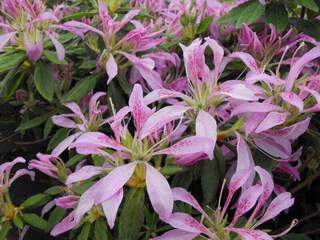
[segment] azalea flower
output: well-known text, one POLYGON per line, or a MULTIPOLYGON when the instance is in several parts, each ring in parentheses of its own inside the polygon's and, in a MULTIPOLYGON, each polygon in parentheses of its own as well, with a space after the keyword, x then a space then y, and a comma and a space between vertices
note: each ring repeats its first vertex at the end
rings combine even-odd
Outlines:
POLYGON ((216 240, 229 237, 230 232, 234 232, 245 239, 257 239, 270 240, 274 238, 279 237, 288 232, 296 223, 294 220, 290 228, 277 235, 271 235, 256 228, 276 216, 286 209, 290 208, 293 204, 294 200, 289 192, 284 192, 275 197, 268 205, 267 202, 274 190, 274 184, 271 176, 267 171, 262 168, 257 166, 254 170, 259 174, 260 182, 251 186, 246 190, 242 192, 237 202, 237 206, 231 223, 227 222, 226 212, 234 195, 247 181, 250 176, 250 171, 246 170, 237 171, 230 180, 228 187, 228 195, 222 211, 219 206, 217 210, 213 212, 212 218, 204 211, 194 197, 188 192, 182 188, 173 188, 174 201, 181 201, 191 206, 200 212, 203 218, 208 221, 207 226, 202 224, 187 214, 178 212, 172 214, 170 218, 164 221, 176 229, 169 231, 158 237, 153 238, 154 240, 179 239, 192 239, 200 235, 205 236, 210 239, 216 240), (236 227, 234 226, 243 215, 253 209, 251 216, 243 227, 236 227), (261 218, 259 217, 261 209, 267 207, 261 218))
POLYGON ((57 58, 62 61, 65 56, 65 50, 62 44, 58 40, 59 35, 55 32, 55 28, 49 25, 53 23, 58 23, 59 20, 55 14, 51 11, 46 11, 43 2, 40 0, 35 1, 32 3, 26 0, 21 1, 11 0, 4 0, 2 3, 2 8, 9 16, 5 23, 1 23, 0 27, 4 29, 4 33, 0 35, 0 51, 10 42, 14 45, 17 45, 25 50, 30 61, 35 62, 42 58, 44 42, 47 38, 51 41, 55 48, 57 53, 57 58))

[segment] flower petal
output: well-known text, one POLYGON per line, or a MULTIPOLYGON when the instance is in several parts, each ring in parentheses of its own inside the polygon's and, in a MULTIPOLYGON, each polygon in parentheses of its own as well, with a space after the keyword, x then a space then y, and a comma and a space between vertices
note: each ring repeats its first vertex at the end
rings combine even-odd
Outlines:
POLYGON ((102 205, 104 213, 107 219, 108 224, 111 230, 112 229, 113 229, 117 214, 119 208, 123 198, 123 189, 121 188, 117 193, 110 198, 101 203, 103 204, 102 205))
POLYGON ((154 209, 159 215, 161 219, 167 219, 171 216, 173 208, 173 196, 172 191, 168 182, 164 176, 157 170, 150 165, 149 164, 145 164, 146 168, 146 183, 148 195, 152 205, 154 209))
POLYGON ((266 233, 258 230, 255 230, 243 228, 235 228, 227 227, 227 230, 229 230, 238 234, 244 239, 247 240, 258 240, 256 239, 263 240, 273 240, 273 238, 266 233))
POLYGON ((292 92, 283 92, 285 93, 281 93, 281 98, 286 102, 298 108, 300 112, 302 112, 304 107, 304 103, 303 102, 299 97, 299 96, 292 92))
POLYGON ((173 229, 175 230, 171 230, 161 235, 161 236, 150 239, 151 240, 192 240, 197 236, 200 234, 196 233, 192 233, 185 231, 177 229, 173 229))
POLYGON ((6 45, 9 40, 10 42, 10 39, 17 33, 15 32, 9 32, 11 33, 7 33, 0 35, 0 50, 2 50, 2 48, 6 45))
POLYGON ((84 166, 75 172, 68 175, 67 179, 65 183, 66 184, 68 185, 73 183, 83 181, 88 179, 94 176, 101 174, 101 172, 105 169, 101 167, 91 166, 84 166))
POLYGON ((142 139, 157 131, 161 128, 165 126, 166 124, 178 119, 181 119, 183 115, 186 111, 190 109, 190 107, 182 106, 169 106, 162 108, 158 111, 154 113, 147 119, 142 128, 141 133, 141 137, 142 139))
POLYGON ((265 118, 258 126, 255 130, 256 133, 259 133, 267 130, 273 127, 284 123, 285 122, 288 115, 288 113, 284 112, 286 113, 274 112, 270 112, 265 118))
POLYGON ((114 77, 118 74, 118 67, 116 62, 112 54, 111 55, 110 53, 109 58, 106 64, 106 70, 109 77, 107 81, 107 84, 109 84, 114 77))

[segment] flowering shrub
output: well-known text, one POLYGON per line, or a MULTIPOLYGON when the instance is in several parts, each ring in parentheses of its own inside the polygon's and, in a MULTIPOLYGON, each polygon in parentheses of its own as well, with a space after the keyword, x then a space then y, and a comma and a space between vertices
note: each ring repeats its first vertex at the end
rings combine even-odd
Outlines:
POLYGON ((287 214, 291 207, 300 200, 292 195, 319 177, 319 137, 316 113, 320 111, 319 36, 310 28, 316 28, 320 3, 312 0, 296 1, 276 1, 160 0, 106 0, 76 1, 4 0, 0 4, 0 85, 1 119, 8 119, 15 124, 15 130, 8 129, 0 144, 6 161, 0 165, 0 239, 32 239, 28 235, 36 229, 55 239, 101 240, 106 239, 132 240, 141 239, 167 240, 192 239, 230 240, 234 239, 259 240, 303 238, 307 235, 287 235, 298 223, 299 213, 287 214), (46 189, 30 189, 20 202, 15 200, 17 191, 13 189, 13 181, 27 174, 36 184, 44 181, 46 189), (17 163, 24 163, 24 168, 14 169, 17 163), (18 156, 13 161, 6 157, 18 156))

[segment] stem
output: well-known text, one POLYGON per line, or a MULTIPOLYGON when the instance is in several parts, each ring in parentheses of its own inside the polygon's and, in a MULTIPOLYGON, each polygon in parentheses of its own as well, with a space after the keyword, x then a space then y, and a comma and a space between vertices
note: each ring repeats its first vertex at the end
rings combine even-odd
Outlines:
POLYGON ((314 181, 319 177, 320 177, 320 172, 317 172, 317 173, 309 177, 304 181, 292 189, 291 189, 290 193, 293 194, 297 193, 299 191, 305 187, 310 184, 314 181))

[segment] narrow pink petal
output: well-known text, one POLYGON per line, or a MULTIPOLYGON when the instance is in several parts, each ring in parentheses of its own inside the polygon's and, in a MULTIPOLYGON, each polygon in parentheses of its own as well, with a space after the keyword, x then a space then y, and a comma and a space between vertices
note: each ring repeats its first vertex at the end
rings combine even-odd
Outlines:
POLYGON ((136 167, 137 162, 133 162, 128 164, 120 166, 111 171, 108 175, 97 182, 94 186, 95 192, 96 193, 95 200, 95 204, 99 204, 103 202, 108 199, 120 190, 126 183, 129 180, 133 173, 136 167))
POLYGON ((270 112, 265 118, 258 126, 255 131, 257 133, 259 133, 270 129, 275 126, 282 124, 285 122, 288 115, 288 113, 274 112, 270 112))
POLYGON ((108 224, 111 230, 112 229, 113 229, 115 222, 118 210, 122 201, 123 197, 123 189, 121 188, 117 193, 110 198, 101 203, 103 204, 102 205, 104 213, 107 219, 108 224))
POLYGON ((74 212, 72 212, 59 223, 53 228, 50 234, 53 236, 56 236, 66 232, 74 228, 77 224, 74 220, 74 212))
POLYGON ((2 50, 2 49, 10 40, 16 33, 17 32, 9 32, 11 33, 7 33, 0 35, 0 50, 2 50))
POLYGON ((85 30, 94 32, 98 34, 102 37, 104 37, 104 33, 101 31, 87 24, 77 21, 72 20, 72 21, 67 22, 62 25, 68 27, 78 28, 82 30, 84 29, 85 30))
POLYGON ((273 238, 266 233, 258 230, 255 230, 243 228, 235 228, 227 227, 227 230, 234 232, 240 235, 243 239, 248 240, 273 240, 273 238))
POLYGON ((146 168, 146 184, 148 195, 154 210, 158 213, 161 219, 167 219, 171 216, 173 208, 173 196, 172 191, 168 182, 164 176, 157 170, 150 165, 149 164, 145 164, 146 168))
POLYGON ((98 99, 101 98, 101 97, 106 95, 106 93, 104 92, 96 92, 95 94, 91 96, 89 103, 89 114, 91 119, 93 117, 100 113, 99 109, 98 108, 98 99))
POLYGON ((174 201, 180 201, 184 202, 188 204, 197 210, 204 215, 206 215, 206 214, 198 202, 189 192, 182 188, 178 187, 172 189, 173 197, 174 201))
POLYGON ((84 166, 75 172, 68 175, 67 179, 65 183, 66 184, 68 185, 73 183, 83 181, 88 179, 94 176, 101 174, 104 169, 105 168, 93 166, 84 166))
POLYGON ((294 203, 294 199, 289 192, 286 192, 279 194, 270 204, 262 218, 257 222, 256 226, 258 226, 267 221, 275 217, 283 211, 291 207, 294 203))
POLYGON ((60 197, 55 199, 54 201, 56 206, 60 207, 61 208, 68 209, 73 208, 77 205, 79 198, 78 196, 74 195, 68 195, 66 196, 60 197))
POLYGON ((220 75, 221 71, 223 71, 223 69, 221 69, 222 62, 224 55, 224 50, 214 39, 207 37, 205 39, 211 49, 212 49, 214 58, 214 67, 215 65, 214 73, 215 81, 217 81, 220 75))
POLYGON ((247 213, 249 210, 253 208, 261 194, 262 194, 263 189, 262 186, 257 184, 257 185, 252 186, 243 192, 240 197, 238 202, 236 211, 234 217, 232 221, 232 224, 235 224, 243 214, 247 213))
POLYGON ((106 70, 109 77, 107 81, 107 84, 109 84, 114 77, 118 74, 118 66, 112 54, 111 55, 110 53, 109 58, 106 64, 106 70))
POLYGON ((192 233, 185 231, 177 229, 175 229, 167 232, 158 237, 152 238, 149 240, 192 240, 197 236, 200 234, 196 233, 192 233))
POLYGON ((9 182, 9 185, 11 185, 14 181, 22 176, 28 175, 31 179, 33 181, 34 181, 35 175, 36 174, 32 171, 30 171, 26 169, 20 169, 16 171, 13 177, 12 176, 9 182))
POLYGON ((80 133, 77 133, 73 134, 68 137, 61 142, 52 150, 51 155, 58 156, 70 146, 75 140, 77 138, 82 134, 80 133))
POLYGON ((301 113, 303 110, 304 105, 303 100, 301 100, 299 96, 294 93, 290 92, 283 92, 285 93, 281 93, 281 98, 286 102, 298 108, 301 113))
POLYGON ((245 81, 251 84, 254 84, 259 81, 262 81, 268 84, 273 84, 277 86, 278 85, 283 85, 285 82, 279 78, 278 78, 275 76, 271 76, 264 73, 257 73, 251 72, 251 73, 247 75, 245 81))
POLYGON ((274 189, 274 182, 272 177, 270 173, 264 169, 259 166, 256 166, 255 169, 258 174, 260 178, 261 184, 263 188, 263 191, 261 197, 260 195, 259 204, 261 208, 266 202, 271 195, 274 189))
POLYGON ((242 52, 235 52, 229 55, 228 54, 228 58, 234 59, 232 58, 237 58, 241 59, 250 70, 254 72, 259 72, 259 69, 255 60, 250 54, 242 52))
POLYGON ((86 120, 79 106, 74 102, 70 102, 65 104, 64 105, 68 108, 79 118, 84 122, 86 121, 86 120))
POLYGON ((50 20, 57 22, 59 21, 58 19, 53 13, 49 12, 42 12, 34 21, 35 22, 50 20))
POLYGON ((215 119, 208 113, 202 110, 200 110, 196 119, 196 135, 198 136, 211 138, 214 142, 214 146, 217 138, 217 124, 215 119))
POLYGON ((34 43, 31 41, 25 36, 24 37, 24 42, 26 50, 28 57, 31 61, 35 62, 41 58, 43 51, 43 42, 42 35, 40 35, 36 43, 34 43))
POLYGON ((51 40, 53 44, 54 45, 56 50, 57 56, 60 61, 64 60, 65 56, 65 51, 64 46, 52 35, 54 34, 47 34, 51 40))
POLYGON ((72 120, 64 116, 68 116, 70 115, 63 114, 61 115, 55 115, 51 117, 52 122, 56 125, 66 128, 75 128, 77 127, 76 123, 72 120))
POLYGON ((254 91, 249 88, 244 84, 228 82, 226 82, 222 84, 221 83, 219 93, 230 97, 236 99, 250 101, 255 101, 259 99, 254 91))
POLYGON ((173 213, 169 219, 165 220, 165 222, 169 224, 173 227, 187 232, 195 233, 199 234, 204 233, 210 232, 209 231, 206 227, 201 224, 195 219, 189 215, 185 213, 175 212, 177 213, 173 213))
POLYGON ((276 110, 281 109, 281 108, 275 105, 268 103, 251 102, 248 102, 240 104, 239 105, 235 107, 232 111, 231 116, 234 116, 245 113, 257 113, 262 112, 260 113, 268 112, 276 110))
POLYGON ((147 119, 142 128, 141 133, 141 138, 145 138, 151 134, 156 132, 167 124, 175 120, 180 119, 182 118, 184 113, 188 110, 190 109, 190 107, 182 106, 169 106, 162 108, 158 111, 154 113, 147 119))
POLYGON ((238 172, 242 170, 249 170, 250 172, 250 176, 246 183, 243 187, 244 187, 244 189, 248 188, 252 183, 254 179, 255 172, 254 171, 254 163, 250 148, 249 147, 239 133, 236 133, 237 137, 237 165, 236 172, 238 172))
POLYGON ((293 87, 296 80, 306 64, 310 62, 319 57, 320 57, 320 47, 315 47, 309 51, 301 57, 292 65, 289 73, 286 79, 286 91, 289 92, 291 91, 293 87))
POLYGON ((173 98, 182 97, 183 95, 183 94, 179 92, 166 89, 155 89, 144 97, 145 104, 147 104, 147 105, 152 103, 158 101, 169 98, 173 98))
POLYGON ((271 155, 278 158, 282 159, 286 159, 290 157, 291 153, 291 145, 290 141, 285 139, 280 138, 274 138, 267 137, 263 138, 255 138, 253 139, 255 144, 261 149, 271 155))
POLYGON ((190 137, 184 138, 184 139, 175 144, 168 148, 159 151, 154 154, 167 154, 177 156, 192 154, 201 153, 206 153, 210 159, 213 159, 213 151, 211 154, 211 152, 213 148, 213 143, 212 139, 206 137, 192 136, 190 137))
POLYGON ((139 132, 146 121, 151 114, 152 113, 151 109, 148 108, 144 102, 143 97, 143 92, 142 88, 140 84, 135 84, 132 92, 129 99, 129 106, 131 110, 134 120, 136 128, 139 132))
POLYGON ((231 178, 228 187, 229 191, 233 194, 234 193, 246 183, 249 178, 251 174, 251 171, 248 169, 243 169, 245 170, 240 170, 235 173, 231 178))
POLYGON ((159 73, 153 70, 154 66, 154 62, 151 58, 147 58, 141 59, 133 55, 123 52, 119 52, 123 55, 130 61, 132 62, 138 71, 141 75, 146 81, 152 90, 153 89, 157 89, 162 88, 162 81, 160 76, 159 73))

